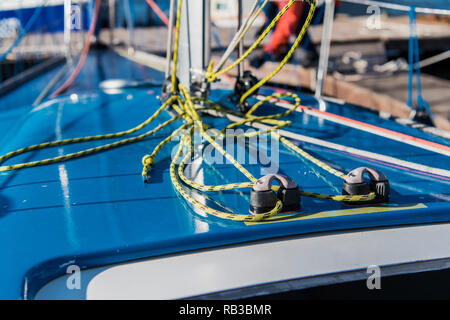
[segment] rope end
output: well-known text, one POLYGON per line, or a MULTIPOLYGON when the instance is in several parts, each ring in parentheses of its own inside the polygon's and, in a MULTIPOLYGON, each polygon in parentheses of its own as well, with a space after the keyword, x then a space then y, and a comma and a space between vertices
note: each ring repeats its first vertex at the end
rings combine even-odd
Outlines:
POLYGON ((142 178, 142 179, 145 184, 148 184, 149 182, 150 176, 149 174, 145 174, 145 176, 143 173, 142 178))

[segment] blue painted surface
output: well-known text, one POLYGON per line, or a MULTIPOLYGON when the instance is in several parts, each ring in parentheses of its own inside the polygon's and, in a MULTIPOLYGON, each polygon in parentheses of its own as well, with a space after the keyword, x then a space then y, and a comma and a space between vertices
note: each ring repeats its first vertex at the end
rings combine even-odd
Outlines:
MULTIPOLYGON (((98 89, 98 83, 104 80, 117 78, 134 79, 146 79, 151 78, 157 81, 163 81, 163 76, 149 68, 134 63, 111 52, 95 51, 93 50, 86 60, 82 73, 73 84, 66 93, 87 92, 98 89)), ((41 92, 59 71, 64 66, 61 64, 26 83, 20 86, 8 93, 0 97, 0 112, 24 107, 27 108, 34 102, 41 92)), ((53 90, 60 86, 69 76, 73 71, 69 70, 63 78, 54 86, 53 90)))
MULTIPOLYGON (((134 259, 183 251, 288 235, 378 226, 450 221, 449 180, 427 176, 379 163, 372 162, 314 145, 299 143, 305 149, 334 167, 346 172, 362 165, 369 165, 383 171, 391 181, 393 206, 411 205, 422 203, 428 208, 422 209, 375 213, 249 226, 242 223, 226 221, 196 212, 175 192, 170 181, 168 167, 174 142, 161 152, 153 169, 151 184, 144 185, 140 177, 142 156, 151 152, 158 142, 176 127, 173 126, 144 141, 95 155, 59 164, 0 174, 0 298, 31 298, 41 286, 57 276, 65 273, 67 265, 76 264, 85 268, 134 259)), ((111 68, 123 68, 122 59, 114 55, 100 54, 96 60, 94 52, 73 88, 79 93, 77 102, 66 96, 39 105, 14 124, 1 116, 10 109, 0 111, 0 129, 5 122, 12 127, 0 143, 0 153, 49 140, 113 132, 130 128, 143 121, 158 108, 157 90, 153 88, 135 89, 116 94, 105 94, 95 89, 95 64, 103 65, 108 61, 103 78, 111 78, 111 68)), ((305 115, 297 113, 290 118, 296 123, 289 130, 325 140, 449 170, 448 157, 305 115)), ((342 181, 281 147, 279 159, 280 172, 292 176, 304 190, 335 194, 340 194, 342 181)), ((445 144, 449 142, 377 117, 374 113, 356 107, 329 103, 327 111, 445 144)), ((209 166, 205 164, 202 172, 205 184, 218 184, 245 181, 245 177, 230 164, 209 166)), ((204 201, 213 206, 213 201, 219 201, 236 212, 248 213, 248 193, 230 192, 208 194, 204 201)), ((41 159, 100 145, 105 142, 98 141, 35 152, 18 157, 6 163, 15 163, 41 159)), ((354 208, 330 201, 302 198, 302 215, 322 211, 354 208)), ((130 66, 130 75, 150 75, 159 80, 163 75, 130 66)), ((265 173, 259 165, 247 164, 246 168, 257 177, 265 173)), ((312 97, 301 95, 303 104, 317 108, 316 102, 312 97)), ((223 98, 227 92, 215 91, 211 99, 227 103, 223 98)), ((223 119, 208 119, 208 123, 221 128, 225 123, 223 119)), ((271 113, 281 111, 268 106, 264 112, 271 113)), ((163 113, 159 121, 167 120, 169 116, 163 113)))

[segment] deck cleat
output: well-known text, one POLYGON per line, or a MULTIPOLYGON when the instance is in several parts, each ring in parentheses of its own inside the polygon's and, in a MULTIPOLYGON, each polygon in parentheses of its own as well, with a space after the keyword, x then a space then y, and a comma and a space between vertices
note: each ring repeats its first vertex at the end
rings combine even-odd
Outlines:
MULTIPOLYGON (((254 76, 252 74, 250 71, 244 71, 243 77, 239 77, 236 82, 234 90, 234 94, 235 98, 238 102, 238 108, 240 112, 245 113, 250 109, 248 104, 246 101, 242 102, 240 102, 240 98, 249 90, 258 83, 258 79, 254 76)), ((251 94, 253 94, 253 95, 257 94, 258 90, 257 90, 251 94)))
POLYGON ((286 176, 278 174, 270 174, 261 178, 254 183, 250 196, 250 211, 252 214, 256 214, 268 212, 274 208, 278 200, 282 200, 283 206, 280 212, 299 211, 301 207, 300 202, 300 191, 295 181, 286 176), (277 194, 272 189, 272 184, 273 180, 276 180, 281 184, 277 194))
POLYGON ((389 202, 390 196, 390 187, 389 182, 383 173, 375 169, 368 167, 360 167, 348 173, 343 184, 342 195, 365 195, 374 192, 376 196, 373 200, 365 201, 343 201, 347 204, 364 204, 385 203, 389 202), (367 172, 370 178, 370 182, 364 181, 364 174, 367 172))
POLYGON ((413 110, 411 113, 410 118, 412 120, 420 123, 425 125, 435 127, 434 121, 432 115, 425 110, 427 109, 424 109, 424 111, 413 110))

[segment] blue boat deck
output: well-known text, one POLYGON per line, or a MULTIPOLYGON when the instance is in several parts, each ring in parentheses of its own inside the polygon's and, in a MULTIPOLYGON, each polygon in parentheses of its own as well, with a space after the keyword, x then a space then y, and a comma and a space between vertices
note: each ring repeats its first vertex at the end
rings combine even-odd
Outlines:
MULTIPOLYGON (((450 178, 436 176, 303 142, 293 141, 310 153, 335 168, 345 172, 361 166, 370 166, 382 171, 391 180, 391 204, 358 207, 345 205, 339 202, 302 197, 302 212, 262 223, 233 222, 209 216, 197 209, 193 209, 175 191, 170 180, 169 165, 175 141, 158 154, 149 185, 141 180, 141 159, 178 126, 174 125, 143 141, 72 161, 0 174, 0 298, 32 298, 42 285, 66 272, 66 265, 75 264, 85 268, 177 252, 284 236, 334 230, 450 221, 450 178)), ((162 74, 124 59, 110 52, 93 51, 71 90, 65 95, 32 108, 26 96, 38 91, 43 79, 51 79, 51 72, 23 86, 1 100, 0 114, 1 154, 26 146, 53 140, 121 131, 131 128, 143 121, 159 107, 159 87, 129 89, 111 95, 98 90, 98 83, 104 79, 119 78, 150 78, 157 81, 164 79, 162 74)), ((288 130, 296 133, 433 167, 450 170, 450 163, 447 156, 439 154, 301 113, 295 113, 288 118, 294 123, 288 130)), ((272 163, 280 166, 279 172, 293 178, 303 190, 332 194, 341 194, 343 181, 280 146, 279 158, 272 163)), ((380 118, 376 114, 355 106, 327 102, 327 111, 445 145, 450 147, 450 141, 380 118)), ((246 181, 244 176, 229 163, 211 165, 203 164, 197 173, 205 184, 219 184, 246 181)), ((232 191, 210 194, 192 192, 213 207, 218 201, 235 212, 247 214, 249 207, 248 192, 232 191)), ((43 159, 101 145, 103 140, 33 152, 9 160, 5 164, 43 159)), ((244 166, 256 177, 264 175, 268 166, 250 164, 244 166)), ((214 90, 211 99, 226 104, 226 91, 214 90)), ((319 108, 315 98, 300 94, 303 105, 319 108)), ((227 123, 223 118, 206 118, 208 124, 221 128, 227 123)), ((277 107, 267 107, 261 113, 281 112, 277 107)), ((170 116, 163 113, 158 121, 168 120, 170 116)), ((265 88, 263 93, 270 94, 271 88, 265 88)))

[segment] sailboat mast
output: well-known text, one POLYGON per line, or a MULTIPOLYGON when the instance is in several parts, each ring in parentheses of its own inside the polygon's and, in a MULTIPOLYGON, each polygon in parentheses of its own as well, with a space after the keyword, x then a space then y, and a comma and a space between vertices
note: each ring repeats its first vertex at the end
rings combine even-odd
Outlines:
POLYGON ((209 85, 205 80, 205 73, 210 60, 211 42, 211 34, 210 30, 211 26, 210 4, 211 0, 182 0, 180 27, 179 60, 177 70, 177 75, 180 83, 190 89, 192 95, 197 96, 207 97, 209 90, 209 85))
POLYGON ((72 58, 71 45, 71 13, 72 1, 70 0, 64 0, 64 37, 65 55, 67 60, 71 60, 72 58))

